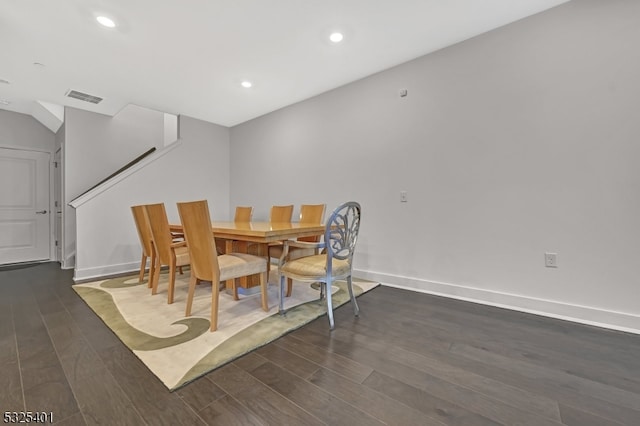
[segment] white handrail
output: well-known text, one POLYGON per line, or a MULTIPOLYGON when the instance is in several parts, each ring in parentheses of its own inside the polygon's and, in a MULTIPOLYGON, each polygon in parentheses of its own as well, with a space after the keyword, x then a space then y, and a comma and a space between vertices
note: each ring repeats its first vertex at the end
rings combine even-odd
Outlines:
POLYGON ((159 159, 182 144, 182 140, 178 140, 160 151, 157 151, 146 157, 137 163, 85 193, 68 203, 68 205, 76 209, 103 192, 104 192, 116 184, 150 164, 159 159))

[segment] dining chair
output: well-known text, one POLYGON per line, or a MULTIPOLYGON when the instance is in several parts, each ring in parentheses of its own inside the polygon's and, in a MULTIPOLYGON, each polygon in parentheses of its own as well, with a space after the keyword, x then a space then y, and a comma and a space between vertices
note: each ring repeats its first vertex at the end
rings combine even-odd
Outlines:
MULTIPOLYGON (((253 207, 249 206, 236 206, 235 210, 234 219, 234 223, 250 223, 252 217, 253 211, 253 207)), ((223 254, 227 251, 226 246, 227 240, 223 239, 215 239, 218 254, 223 254)), ((239 251, 246 252, 246 247, 239 249, 237 247, 241 242, 237 241, 233 241, 233 247, 234 245, 233 251, 239 251)))
POLYGON ((150 226, 153 243, 155 247, 156 257, 157 260, 151 286, 153 295, 157 294, 159 277, 161 266, 169 266, 168 304, 173 303, 174 295, 176 267, 186 266, 190 264, 190 259, 186 241, 180 241, 174 242, 167 218, 165 207, 163 203, 145 205, 145 210, 150 226))
POLYGON ((191 260, 191 274, 185 315, 190 317, 196 284, 203 281, 212 283, 212 293, 210 331, 216 331, 218 320, 219 286, 220 282, 249 275, 260 274, 261 299, 262 310, 268 311, 266 258, 243 253, 230 253, 222 255, 218 255, 211 226, 211 220, 207 200, 177 203, 177 205, 191 260))
POLYGON ((249 206, 236 206, 235 210, 234 221, 234 222, 238 222, 247 223, 251 221, 253 211, 253 207, 249 206))
POLYGON ((338 206, 330 216, 326 223, 323 242, 315 242, 295 241, 289 240, 284 242, 283 252, 279 262, 280 285, 279 298, 279 313, 284 315, 284 279, 288 278, 307 283, 320 282, 320 298, 322 299, 326 292, 327 310, 331 330, 335 329, 334 324, 331 289, 333 281, 346 279, 347 285, 355 316, 359 316, 359 309, 354 295, 352 283, 352 261, 360 226, 361 208, 359 203, 351 201, 338 206), (301 248, 324 249, 322 254, 318 254, 297 258, 289 258, 290 248, 301 248))
POLYGON ((270 217, 269 221, 272 223, 291 223, 293 210, 294 205, 273 205, 270 210, 270 217))
POLYGON ((150 260, 148 285, 149 289, 152 285, 152 278, 154 274, 156 258, 155 249, 153 243, 149 222, 146 214, 144 205, 131 206, 131 209, 139 238, 142 249, 142 256, 139 275, 139 282, 143 281, 148 259, 150 260))
MULTIPOLYGON (((235 206, 234 222, 237 223, 249 224, 251 221, 253 210, 253 206, 235 206)), ((248 243, 245 241, 233 241, 231 252, 237 252, 248 253, 248 243)), ((228 250, 226 245, 228 240, 220 239, 216 239, 216 245, 218 250, 218 254, 223 254, 228 250)), ((238 291, 238 286, 232 284, 230 279, 227 286, 228 289, 231 285, 233 298, 235 300, 239 300, 238 291)), ((240 286, 245 287, 247 286, 247 277, 240 277, 240 286)))
MULTIPOLYGON (((304 204, 300 206, 299 224, 322 224, 324 219, 325 204, 304 204)), ((289 253, 291 257, 300 257, 318 254, 318 249, 291 247, 289 253)), ((275 244, 268 247, 268 258, 280 258, 283 252, 283 244, 275 244)), ((318 235, 319 236, 299 237, 297 241, 315 242, 319 242, 322 236, 318 235)), ((289 277, 287 281, 287 290, 286 297, 290 297, 292 292, 292 281, 289 277)))
MULTIPOLYGON (((272 223, 291 223, 293 211, 293 205, 273 205, 271 208, 269 222, 272 223)), ((267 245, 267 267, 268 273, 270 270, 270 258, 268 254, 271 247, 274 246, 282 246, 282 242, 272 242, 267 245)))

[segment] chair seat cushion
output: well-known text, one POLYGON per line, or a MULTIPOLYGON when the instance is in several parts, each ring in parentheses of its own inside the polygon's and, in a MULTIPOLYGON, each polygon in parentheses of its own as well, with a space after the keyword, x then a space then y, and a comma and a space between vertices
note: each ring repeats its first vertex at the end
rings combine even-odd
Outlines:
MULTIPOLYGON (((281 271, 286 275, 292 275, 298 278, 317 280, 322 280, 327 276, 326 263, 327 259, 325 254, 319 254, 321 255, 316 255, 304 257, 290 261, 284 264, 281 271)), ((332 275, 335 277, 343 277, 348 275, 350 271, 350 264, 345 260, 333 259, 332 266, 332 275)))
POLYGON ((190 263, 190 259, 188 249, 187 247, 178 247, 174 249, 174 250, 176 258, 176 266, 182 266, 189 265, 190 263))
MULTIPOLYGON (((306 256, 311 256, 316 253, 315 249, 311 248, 307 248, 289 247, 289 256, 292 258, 296 258, 306 256)), ((269 246, 268 250, 270 258, 280 258, 282 254, 284 249, 284 245, 277 246, 269 246)))
POLYGON ((218 256, 218 262, 220 270, 220 281, 225 281, 229 279, 265 272, 267 271, 267 260, 263 257, 242 253, 231 253, 218 256))

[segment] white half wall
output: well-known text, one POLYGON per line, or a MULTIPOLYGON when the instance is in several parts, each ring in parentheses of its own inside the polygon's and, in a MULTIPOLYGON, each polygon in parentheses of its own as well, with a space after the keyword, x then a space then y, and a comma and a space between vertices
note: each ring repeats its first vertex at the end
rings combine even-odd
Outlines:
POLYGON ((229 128, 182 116, 179 119, 179 142, 166 148, 172 151, 164 155, 157 155, 157 159, 94 197, 90 198, 76 209, 77 253, 74 280, 80 280, 137 270, 140 262, 141 248, 130 207, 137 204, 165 203, 170 222, 179 223, 176 202, 207 199, 214 220, 229 220, 229 128))
POLYGON ((231 205, 254 205, 256 219, 266 219, 271 204, 327 203, 327 214, 339 203, 353 198, 363 205, 362 228, 354 264, 360 274, 393 285, 640 333, 640 282, 637 257, 640 252, 640 174, 638 170, 640 123, 640 62, 635 41, 640 39, 640 2, 625 0, 585 0, 574 1, 232 128, 231 133, 231 205), (544 252, 557 253, 558 268, 545 268, 544 252), (408 202, 400 203, 400 191, 407 191, 408 202), (406 97, 398 96, 401 89, 409 91, 406 97))
POLYGON ((63 166, 64 196, 63 227, 64 231, 62 253, 65 267, 74 267, 74 254, 77 253, 75 212, 68 203, 139 156, 153 147, 160 149, 164 146, 164 113, 134 105, 127 105, 114 117, 69 107, 65 107, 64 155, 62 160, 63 166))

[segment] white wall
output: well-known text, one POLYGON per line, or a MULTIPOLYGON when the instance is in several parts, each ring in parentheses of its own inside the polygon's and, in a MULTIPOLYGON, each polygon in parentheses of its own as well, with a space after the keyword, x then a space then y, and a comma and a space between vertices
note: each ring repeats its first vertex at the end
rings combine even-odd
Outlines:
POLYGON ((113 117, 65 106, 65 124, 63 169, 64 173, 64 220, 63 255, 67 267, 74 267, 73 255, 77 252, 75 211, 67 204, 81 194, 154 146, 158 149, 164 147, 164 113, 129 104, 113 117))
POLYGON ((355 263, 359 275, 394 285, 616 328, 640 332, 640 282, 637 257, 640 252, 640 174, 638 170, 640 122, 640 63, 636 41, 640 39, 640 2, 625 0, 586 0, 575 1, 243 124, 231 128, 231 205, 254 205, 256 219, 266 218, 270 204, 327 202, 328 212, 340 202, 354 198, 363 205, 363 223, 355 263), (544 252, 558 253, 558 269, 544 266, 544 252), (408 190, 408 203, 400 203, 399 191, 408 190), (406 87, 409 96, 400 98, 397 91, 406 87))
POLYGON ((167 154, 153 154, 157 159, 79 206, 76 211, 77 241, 77 253, 75 279, 79 280, 139 269, 141 249, 130 207, 133 205, 164 202, 171 222, 180 223, 175 202, 207 199, 214 220, 229 220, 229 132, 228 128, 182 116, 179 120, 180 139, 177 145, 164 148, 172 151, 167 154))
POLYGON ((0 147, 13 148, 28 150, 40 151, 53 153, 55 145, 55 134, 29 115, 14 112, 0 109, 0 147))

